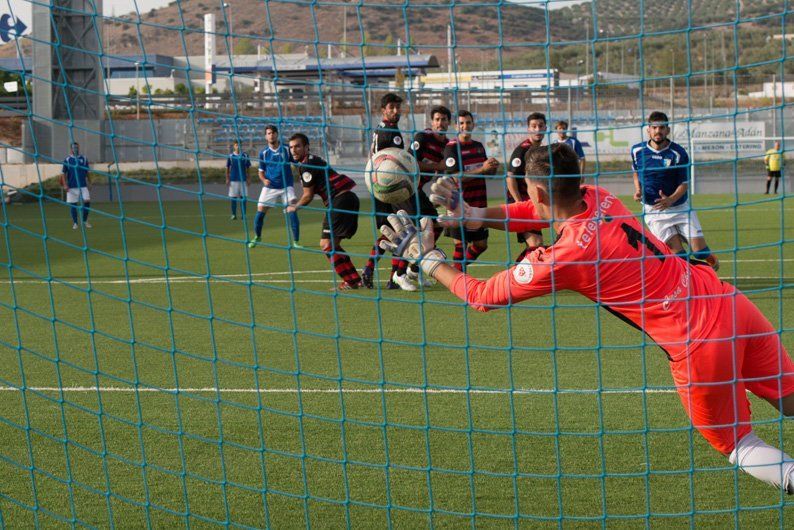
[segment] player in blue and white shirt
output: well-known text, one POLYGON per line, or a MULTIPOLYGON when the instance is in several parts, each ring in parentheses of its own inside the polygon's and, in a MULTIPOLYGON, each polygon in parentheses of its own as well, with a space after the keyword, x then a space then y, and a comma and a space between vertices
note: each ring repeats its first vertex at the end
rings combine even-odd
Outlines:
MULTIPOLYGON (((271 124, 266 126, 266 140, 268 144, 259 154, 259 169, 258 174, 263 186, 258 203, 257 212, 254 222, 255 237, 247 245, 252 248, 261 240, 261 234, 265 216, 268 209, 277 204, 287 206, 296 203, 296 197, 294 187, 294 181, 291 166, 292 159, 288 148, 280 143, 277 126, 271 124)), ((291 226, 293 238, 292 245, 299 248, 299 222, 296 212, 288 212, 287 216, 291 226)))
POLYGON ((248 174, 248 170, 252 165, 248 154, 240 151, 239 143, 235 141, 233 144, 232 151, 227 158, 226 171, 226 183, 229 188, 228 196, 231 198, 231 220, 236 219, 237 203, 241 202, 242 215, 245 217, 246 209, 248 174))
POLYGON ((568 136, 569 124, 566 120, 561 120, 556 123, 555 128, 557 132, 557 138, 553 139, 551 143, 566 143, 574 150, 579 160, 580 173, 584 176, 585 174, 586 160, 581 142, 576 138, 568 136))
POLYGON ((75 141, 71 147, 71 154, 64 159, 60 181, 61 186, 66 192, 66 201, 70 206, 70 212, 73 222, 73 229, 78 229, 78 204, 83 203, 79 206, 82 210, 82 220, 85 228, 91 228, 92 226, 87 220, 89 215, 90 207, 90 196, 88 188, 90 183, 88 175, 90 167, 88 159, 84 156, 80 154, 79 144, 75 141))
POLYGON ((656 111, 649 115, 647 129, 649 140, 632 146, 631 153, 635 190, 634 199, 643 204, 645 221, 651 233, 664 242, 676 253, 685 254, 684 243, 688 244, 693 257, 705 261, 717 271, 719 262, 707 245, 697 214, 691 207, 688 198, 688 188, 690 169, 690 159, 684 148, 668 138, 670 131, 666 114, 656 111))

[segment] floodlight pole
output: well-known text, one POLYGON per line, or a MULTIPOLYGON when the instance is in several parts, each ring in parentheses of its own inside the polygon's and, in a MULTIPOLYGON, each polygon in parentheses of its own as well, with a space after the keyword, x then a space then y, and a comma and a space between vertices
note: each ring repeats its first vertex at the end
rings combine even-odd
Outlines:
POLYGON ((228 22, 229 38, 230 56, 234 56, 234 37, 233 28, 232 7, 230 3, 224 3, 223 8, 228 11, 228 22))
POLYGON ((136 101, 136 119, 140 121, 140 95, 139 76, 139 72, 140 62, 136 61, 135 64, 136 101))

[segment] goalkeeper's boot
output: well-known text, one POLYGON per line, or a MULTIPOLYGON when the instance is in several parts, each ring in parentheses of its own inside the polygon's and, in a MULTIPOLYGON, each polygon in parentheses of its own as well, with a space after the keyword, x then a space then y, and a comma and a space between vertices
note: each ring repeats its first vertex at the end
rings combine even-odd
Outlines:
POLYGON ((254 248, 257 244, 257 243, 261 242, 261 237, 259 236, 255 236, 252 240, 248 242, 248 247, 250 248, 254 248))
POLYGON ((361 277, 361 284, 368 289, 374 289, 373 278, 373 272, 371 268, 366 267, 362 270, 361 277))
POLYGON ((408 278, 407 274, 398 275, 396 271, 392 276, 391 282, 397 285, 401 290, 412 292, 417 291, 417 286, 411 282, 408 278))

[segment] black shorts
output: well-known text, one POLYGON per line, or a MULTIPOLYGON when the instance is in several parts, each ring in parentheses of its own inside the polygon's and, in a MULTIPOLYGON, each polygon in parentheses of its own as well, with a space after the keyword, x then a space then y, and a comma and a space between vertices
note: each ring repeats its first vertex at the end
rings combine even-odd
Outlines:
POLYGON ((769 170, 768 171, 768 177, 771 178, 778 178, 778 180, 781 176, 781 174, 780 170, 775 171, 769 170))
POLYGON ((412 195, 406 202, 393 205, 395 212, 401 210, 405 210, 409 215, 413 216, 417 215, 417 207, 418 205, 419 215, 426 216, 436 217, 438 214, 436 209, 430 201, 426 193, 422 190, 418 190, 416 194, 412 195))
POLYGON ((435 217, 438 215, 436 208, 432 204, 426 194, 423 190, 419 190, 416 194, 412 195, 408 200, 394 204, 390 204, 374 199, 377 227, 379 228, 388 224, 387 217, 390 214, 399 212, 401 210, 405 210, 411 216, 416 216, 417 203, 419 207, 419 215, 435 217))
POLYGON ((358 227, 359 198, 351 190, 340 194, 333 198, 331 202, 331 209, 324 217, 322 228, 322 239, 347 239, 351 238, 356 234, 358 227))
POLYGON ((373 198, 374 203, 375 217, 378 230, 383 226, 388 224, 387 216, 393 213, 392 205, 387 203, 382 202, 375 198, 373 198))
POLYGON ((445 228, 445 235, 453 239, 462 241, 466 245, 475 241, 483 241, 488 239, 488 229, 482 228, 475 230, 462 230, 456 227, 457 228, 445 228))

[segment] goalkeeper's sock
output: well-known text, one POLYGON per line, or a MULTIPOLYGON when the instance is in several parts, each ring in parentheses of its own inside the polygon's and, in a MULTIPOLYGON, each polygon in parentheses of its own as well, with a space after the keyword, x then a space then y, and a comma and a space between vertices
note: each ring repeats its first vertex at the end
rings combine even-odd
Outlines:
POLYGON ((477 260, 477 258, 486 250, 480 248, 473 245, 469 245, 466 251, 466 255, 464 264, 464 268, 469 264, 477 260))
POLYGON ((83 222, 86 222, 88 218, 90 211, 90 201, 86 202, 84 202, 82 208, 82 218, 83 222))
POLYGON ((261 237, 262 230, 265 217, 265 212, 257 211, 254 222, 254 229, 256 237, 261 237))
POLYGON ((767 179, 766 184, 766 192, 764 193, 768 194, 770 189, 771 179, 767 179))
POLYGON ((237 212, 237 199, 233 197, 230 201, 231 207, 231 212, 232 216, 236 216, 237 212))
POLYGON ((790 456, 778 449, 767 444, 753 432, 740 439, 729 457, 730 462, 752 476, 775 487, 780 489, 789 494, 794 494, 794 461, 790 456))
POLYGON ((780 181, 780 178, 776 178, 775 180, 774 189, 774 193, 777 194, 780 181))
POLYGON ((462 272, 463 268, 463 263, 464 255, 463 246, 462 242, 456 242, 453 255, 453 267, 462 272))
POLYGON ((372 249, 368 260, 364 268, 371 270, 369 271, 374 271, 377 262, 380 257, 385 251, 379 246, 380 242, 386 239, 385 236, 380 236, 376 241, 372 249))
POLYGON ((362 281, 356 269, 349 256, 342 247, 336 247, 336 251, 332 253, 332 247, 329 246, 322 249, 326 254, 336 273, 349 285, 357 285, 362 281))
POLYGON ((74 206, 70 206, 70 213, 74 224, 78 224, 78 213, 77 206, 72 205, 74 206))

